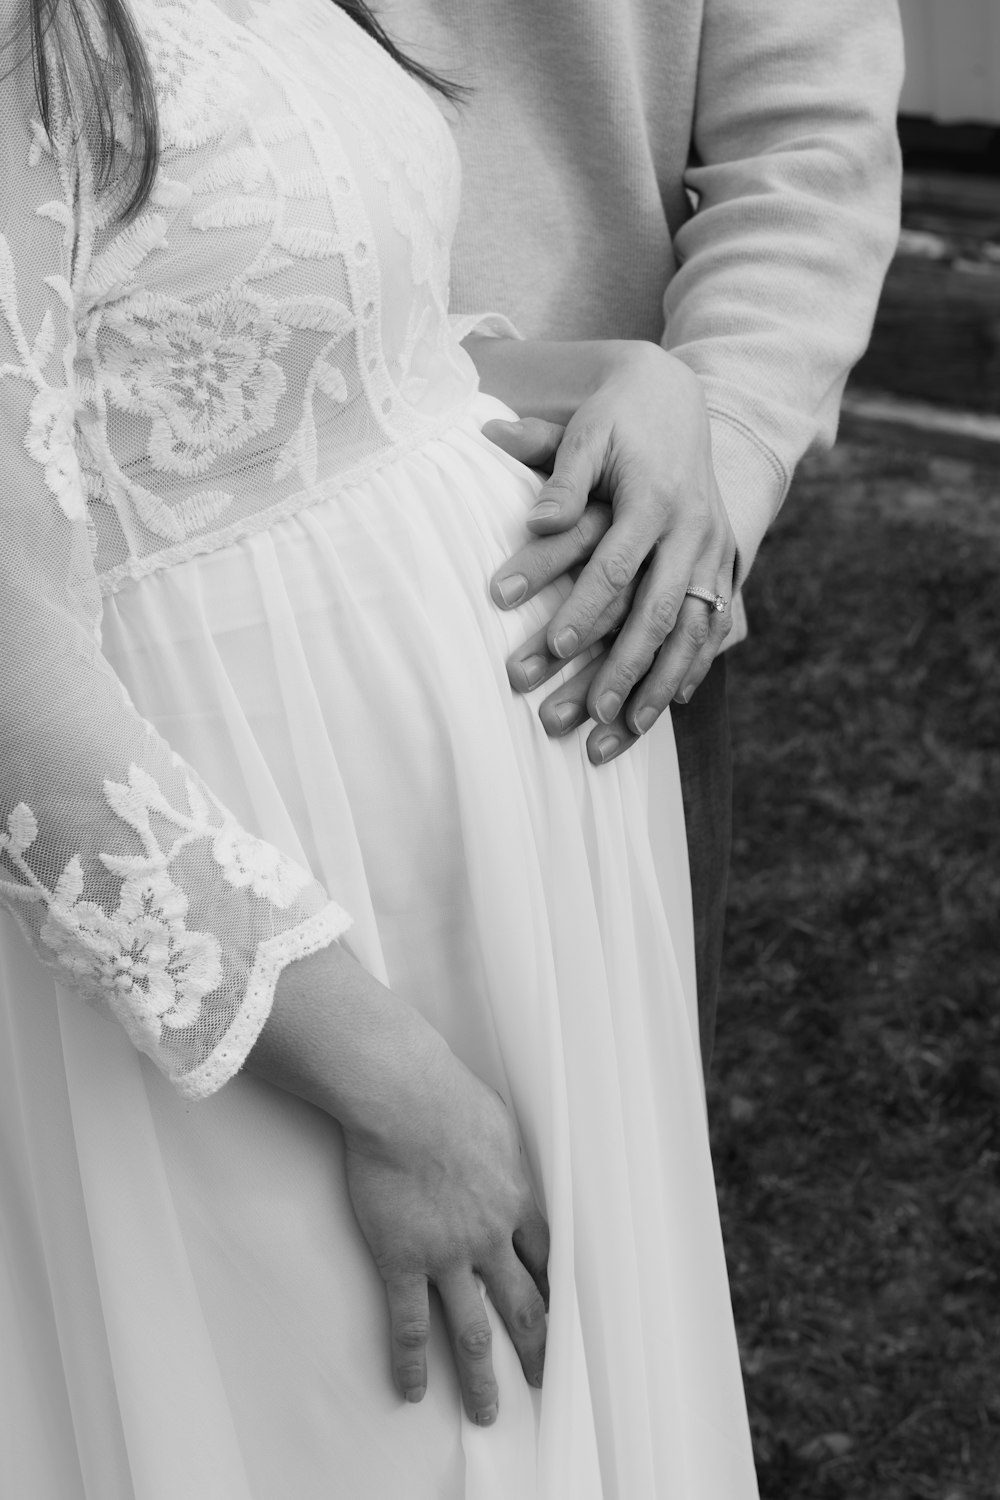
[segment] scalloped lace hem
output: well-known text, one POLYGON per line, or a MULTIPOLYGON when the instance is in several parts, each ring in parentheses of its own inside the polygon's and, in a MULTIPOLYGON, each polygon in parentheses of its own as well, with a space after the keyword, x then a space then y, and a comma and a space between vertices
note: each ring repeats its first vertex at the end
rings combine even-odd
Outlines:
POLYGON ((275 988, 280 974, 289 962, 313 954, 337 939, 351 926, 352 919, 341 907, 332 902, 295 927, 261 942, 257 948, 249 980, 241 1008, 216 1048, 198 1067, 170 1079, 182 1097, 195 1100, 207 1097, 228 1082, 240 1069, 260 1033, 272 1007, 275 988))

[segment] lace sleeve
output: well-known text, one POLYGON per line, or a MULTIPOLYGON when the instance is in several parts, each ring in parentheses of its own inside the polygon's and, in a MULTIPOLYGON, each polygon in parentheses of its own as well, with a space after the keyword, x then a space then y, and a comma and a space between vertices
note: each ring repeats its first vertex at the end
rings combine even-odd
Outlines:
POLYGON ((264 1022, 282 965, 330 943, 349 923, 305 869, 239 827, 212 792, 138 714, 99 649, 100 606, 78 458, 77 414, 84 408, 75 373, 74 151, 56 149, 37 126, 22 133, 26 96, 9 74, 1 84, 0 204, 0 584, 3 607, 3 647, 0 658, 0 897, 59 981, 112 1013, 184 1095, 195 1098, 213 1091, 238 1070, 264 1022))

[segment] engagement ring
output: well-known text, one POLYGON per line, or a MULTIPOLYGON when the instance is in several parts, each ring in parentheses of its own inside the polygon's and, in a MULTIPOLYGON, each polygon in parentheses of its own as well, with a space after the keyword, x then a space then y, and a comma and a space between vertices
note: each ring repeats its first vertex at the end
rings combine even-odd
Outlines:
POLYGON ((729 600, 720 594, 713 594, 710 590, 692 585, 685 590, 686 595, 698 598, 710 605, 716 612, 723 613, 728 606, 729 600))

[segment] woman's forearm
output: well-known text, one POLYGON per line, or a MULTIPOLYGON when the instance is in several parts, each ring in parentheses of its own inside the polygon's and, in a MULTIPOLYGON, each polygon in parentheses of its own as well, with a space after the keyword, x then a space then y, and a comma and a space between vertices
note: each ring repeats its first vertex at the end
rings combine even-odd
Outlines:
POLYGON ((563 425, 625 362, 641 358, 645 347, 641 341, 615 340, 557 341, 498 338, 472 334, 462 342, 477 368, 481 389, 512 407, 522 417, 536 417, 563 425))
POLYGON ((383 986, 337 942, 310 956, 290 963, 279 977, 272 1011, 245 1065, 248 1071, 322 1108, 352 1133, 364 1135, 405 1126, 406 1112, 427 1069, 440 1063, 449 1050, 437 1031, 411 1006, 383 986))

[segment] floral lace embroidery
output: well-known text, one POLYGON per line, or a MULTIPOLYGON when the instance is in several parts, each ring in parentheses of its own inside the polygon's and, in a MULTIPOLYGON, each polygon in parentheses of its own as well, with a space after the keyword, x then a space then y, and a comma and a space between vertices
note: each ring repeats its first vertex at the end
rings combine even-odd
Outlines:
MULTIPOLYGON (((339 108, 352 125, 364 147, 367 168, 386 191, 394 225, 410 246, 410 268, 415 287, 432 282, 435 294, 446 303, 449 267, 449 248, 457 223, 459 207, 459 173, 457 149, 438 111, 414 80, 400 76, 397 87, 387 91, 382 85, 382 59, 375 44, 359 38, 355 66, 337 82, 339 108), (379 98, 379 109, 372 109, 372 98, 379 98)), ((297 0, 296 29, 312 32, 320 46, 309 50, 298 65, 312 86, 321 91, 331 86, 321 44, 327 0, 297 0)), ((264 0, 253 0, 251 26, 255 34, 280 48, 289 21, 284 9, 264 0)))
POLYGON ((163 1027, 184 1028, 196 1024, 205 999, 222 981, 221 945, 211 934, 186 931, 188 899, 163 871, 128 878, 123 882, 117 907, 108 915, 98 904, 81 899, 84 875, 78 859, 67 866, 50 902, 48 916, 40 930, 40 939, 84 992, 102 991, 116 1015, 147 1048, 158 1045, 163 1027))
MULTIPOLYGON (((101 589, 242 538, 345 484, 356 484, 461 418, 476 383, 446 321, 448 244, 457 207, 457 158, 435 106, 328 0, 131 0, 157 92, 163 151, 151 198, 134 220, 121 222, 115 192, 99 192, 86 141, 56 88, 51 134, 27 122, 23 155, 0 213, 0 379, 16 399, 26 387, 23 445, 60 519, 37 513, 30 483, 27 509, 12 514, 11 558, 24 620, 19 670, 41 674, 31 630, 45 628, 51 661, 89 663, 85 626, 98 638, 101 589)), ((102 785, 109 817, 81 827, 12 783, 4 804, 18 803, 0 834, 0 892, 55 973, 110 1009, 191 1097, 217 1086, 237 1068, 264 1018, 279 967, 341 934, 349 920, 298 865, 243 831, 178 761, 159 786, 156 755, 102 785)), ((91 791, 103 771, 80 764, 91 791)), ((16 119, 29 96, 14 93, 16 119)))
MULTIPOLYGON (((62 229, 66 274, 46 278, 58 300, 29 338, 19 321, 13 265, 7 242, 0 236, 0 313, 13 333, 21 360, 1 370, 35 386, 25 443, 66 515, 78 515, 82 498, 117 518, 99 526, 98 572, 114 579, 142 574, 149 554, 206 535, 224 516, 228 535, 270 503, 276 515, 298 506, 295 493, 338 478, 338 466, 357 478, 365 448, 372 468, 441 429, 441 417, 421 418, 417 408, 428 390, 427 357, 455 361, 446 312, 449 242, 457 212, 457 155, 437 110, 336 7, 293 0, 295 24, 313 28, 317 47, 288 49, 288 17, 267 0, 254 0, 247 30, 214 6, 139 0, 137 11, 155 82, 165 152, 151 201, 137 220, 121 225, 113 199, 96 195, 85 141, 67 124, 53 128, 51 140, 36 122, 28 165, 55 173, 62 193, 36 209, 62 229), (414 289, 391 370, 381 349, 379 266, 350 161, 324 107, 312 100, 289 64, 306 50, 310 69, 354 130, 408 252, 414 289), (178 250, 195 271, 199 235, 221 247, 194 279, 217 286, 203 296, 186 296, 173 267, 178 250), (59 376, 50 371, 59 312, 67 321, 59 376), (246 493, 246 478, 266 462, 271 472, 258 497, 246 493), (342 413, 349 421, 347 441, 335 450, 329 435, 342 413), (335 27, 336 79, 330 83, 331 26, 335 27), (231 482, 237 453, 243 492, 231 482), (418 348, 425 350, 419 375, 413 371, 418 348)), ((455 415, 469 393, 469 370, 455 365, 455 415)))
POLYGON ((213 838, 212 855, 229 885, 237 889, 249 888, 255 896, 283 909, 291 904, 311 878, 308 873, 269 844, 249 834, 226 813, 224 822, 213 838))
POLYGON ((46 484, 68 519, 79 519, 83 511, 80 471, 75 445, 75 401, 69 384, 52 385, 46 375, 54 350, 55 328, 51 310, 46 310, 30 344, 19 315, 14 263, 6 237, 0 232, 0 312, 11 334, 21 362, 0 364, 0 380, 6 377, 22 380, 37 390, 30 407, 25 447, 43 470, 46 484))
POLYGON ((175 4, 149 4, 140 2, 139 11, 147 53, 155 81, 162 139, 178 148, 195 148, 221 133, 232 110, 246 101, 246 91, 240 79, 240 51, 233 35, 214 23, 210 8, 206 6, 200 19, 198 46, 191 46, 189 15, 183 6, 175 4))
POLYGON ((122 881, 113 911, 85 897, 85 874, 79 857, 69 859, 51 890, 35 873, 27 857, 40 832, 33 811, 22 802, 9 814, 6 832, 0 834, 0 860, 16 878, 0 880, 0 893, 19 905, 42 903, 48 909, 38 935, 58 966, 83 993, 106 1002, 145 1051, 158 1047, 164 1028, 180 1029, 196 1024, 205 1000, 223 981, 222 946, 214 935, 187 929, 188 898, 168 873, 181 851, 197 841, 209 841, 213 860, 230 888, 249 891, 279 909, 286 909, 313 881, 308 872, 274 848, 242 830, 218 802, 186 778, 187 812, 172 807, 150 774, 132 764, 127 783, 105 782, 105 799, 116 816, 138 836, 143 852, 136 855, 98 855, 102 868, 122 881), (171 831, 168 842, 154 830, 154 817, 171 831))
POLYGON ((289 333, 262 301, 223 291, 195 307, 174 298, 142 293, 105 315, 105 326, 119 335, 120 342, 109 347, 103 356, 102 373, 108 395, 121 409, 148 417, 150 423, 148 453, 155 469, 191 476, 205 472, 219 458, 272 426, 279 399, 285 392, 285 375, 275 358, 288 341, 289 333))

